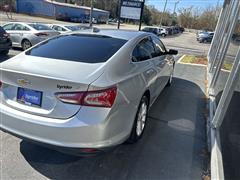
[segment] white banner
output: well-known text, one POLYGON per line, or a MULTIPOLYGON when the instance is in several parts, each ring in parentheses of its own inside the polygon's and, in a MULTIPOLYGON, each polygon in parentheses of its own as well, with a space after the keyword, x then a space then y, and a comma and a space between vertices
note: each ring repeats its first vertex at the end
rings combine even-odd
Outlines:
POLYGON ((141 15, 141 8, 137 8, 133 7, 122 6, 121 9, 121 18, 125 18, 139 20, 141 15))

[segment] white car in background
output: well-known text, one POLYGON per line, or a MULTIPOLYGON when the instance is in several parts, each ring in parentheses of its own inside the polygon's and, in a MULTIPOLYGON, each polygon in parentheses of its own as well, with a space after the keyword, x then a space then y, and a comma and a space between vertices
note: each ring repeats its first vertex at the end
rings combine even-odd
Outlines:
POLYGON ((15 47, 20 47, 24 50, 25 50, 38 43, 52 37, 56 36, 60 34, 59 32, 53 30, 47 26, 41 23, 33 23, 15 22, 11 22, 2 26, 5 31, 10 35, 10 38, 12 42, 12 46, 15 47))
POLYGON ((151 27, 146 27, 141 30, 145 32, 150 32, 158 36, 160 36, 164 37, 168 35, 168 33, 166 29, 161 27, 157 27, 149 26, 151 27))
POLYGON ((49 27, 54 30, 62 34, 62 33, 66 33, 74 31, 77 31, 89 29, 91 28, 87 26, 77 25, 71 25, 55 24, 48 24, 49 27))

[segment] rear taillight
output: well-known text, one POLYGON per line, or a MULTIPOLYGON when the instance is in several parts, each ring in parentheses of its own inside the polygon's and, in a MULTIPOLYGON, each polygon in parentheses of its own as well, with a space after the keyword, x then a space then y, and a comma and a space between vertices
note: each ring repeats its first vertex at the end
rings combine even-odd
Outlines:
POLYGON ((43 33, 35 33, 36 36, 48 36, 50 34, 46 33, 42 32, 43 33))
POLYGON ((11 36, 7 33, 4 33, 3 36, 4 37, 8 37, 11 36))
POLYGON ((72 92, 56 93, 56 97, 61 101, 65 103, 76 104, 84 106, 104 107, 106 107, 111 108, 114 103, 117 93, 117 88, 115 87, 113 88, 111 88, 103 90, 96 91, 82 92, 72 92))

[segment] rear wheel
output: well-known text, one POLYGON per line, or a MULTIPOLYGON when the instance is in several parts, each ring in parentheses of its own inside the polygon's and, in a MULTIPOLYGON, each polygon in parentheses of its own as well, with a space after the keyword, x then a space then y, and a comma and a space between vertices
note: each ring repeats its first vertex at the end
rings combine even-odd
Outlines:
POLYGON ((147 97, 147 96, 144 95, 142 98, 140 103, 138 109, 135 119, 134 124, 132 129, 131 134, 128 140, 126 141, 129 143, 134 143, 138 141, 142 136, 146 126, 147 117, 148 113, 149 101, 147 97))
POLYGON ((25 50, 29 49, 32 45, 30 41, 25 39, 24 41, 23 39, 22 45, 22 49, 25 50))
POLYGON ((162 37, 166 37, 166 34, 164 33, 163 32, 162 37))

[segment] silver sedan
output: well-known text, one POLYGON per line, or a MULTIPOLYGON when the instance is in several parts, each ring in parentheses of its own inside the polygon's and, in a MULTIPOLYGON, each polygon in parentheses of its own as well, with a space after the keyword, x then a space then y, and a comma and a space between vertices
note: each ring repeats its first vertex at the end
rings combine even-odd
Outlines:
POLYGON ((47 26, 56 31, 62 34, 63 33, 68 33, 74 31, 78 31, 90 29, 90 27, 89 26, 77 25, 70 25, 54 24, 48 24, 47 26))
POLYGON ((47 26, 43 24, 39 23, 31 23, 15 22, 11 22, 4 25, 3 24, 3 29, 9 34, 12 41, 12 46, 15 47, 20 47, 24 50, 25 50, 38 43, 42 41, 52 37, 61 34, 58 32, 53 30, 47 26))
POLYGON ((24 138, 60 149, 77 149, 79 153, 95 153, 115 146, 127 141, 131 143, 138 141, 142 136, 147 123, 147 117, 149 109, 166 85, 171 85, 175 63, 173 55, 178 53, 174 50, 167 50, 159 38, 152 34, 144 32, 109 30, 101 30, 97 32, 79 32, 61 35, 46 41, 2 63, 0 67, 1 81, 0 96, 1 122, 0 126, 3 130, 24 138))

